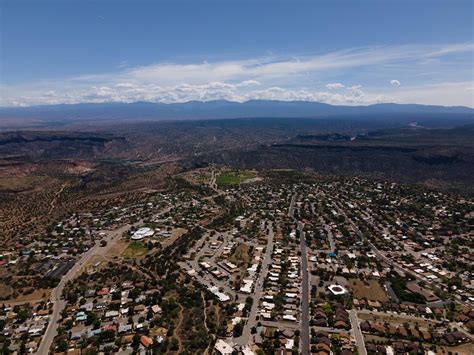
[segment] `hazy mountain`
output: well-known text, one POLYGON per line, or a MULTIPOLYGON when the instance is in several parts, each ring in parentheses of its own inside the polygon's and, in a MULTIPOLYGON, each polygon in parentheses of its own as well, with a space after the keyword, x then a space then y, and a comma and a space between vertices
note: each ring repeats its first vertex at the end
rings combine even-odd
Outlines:
POLYGON ((294 101, 289 102, 283 101, 253 100, 242 103, 220 100, 206 102, 196 101, 170 104, 142 102, 130 103, 97 103, 71 104, 36 106, 17 108, 0 108, 0 119, 23 118, 30 118, 44 120, 74 120, 83 119, 87 120, 106 119, 150 119, 165 120, 233 118, 279 117, 302 118, 314 118, 338 115, 363 115, 408 114, 460 114, 474 115, 474 109, 466 107, 451 107, 410 104, 396 104, 392 103, 363 106, 342 106, 332 105, 316 102, 294 101))

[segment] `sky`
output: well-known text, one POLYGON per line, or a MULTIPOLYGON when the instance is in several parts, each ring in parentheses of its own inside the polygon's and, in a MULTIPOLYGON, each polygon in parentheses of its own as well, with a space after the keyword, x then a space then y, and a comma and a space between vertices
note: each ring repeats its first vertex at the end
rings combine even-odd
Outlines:
POLYGON ((252 99, 303 100, 346 105, 364 105, 387 102, 474 106, 474 2, 457 0, 350 0, 344 1, 214 0, 170 1, 120 0, 0 0, 0 106, 16 106, 92 102, 179 102, 223 99, 240 102, 252 99))

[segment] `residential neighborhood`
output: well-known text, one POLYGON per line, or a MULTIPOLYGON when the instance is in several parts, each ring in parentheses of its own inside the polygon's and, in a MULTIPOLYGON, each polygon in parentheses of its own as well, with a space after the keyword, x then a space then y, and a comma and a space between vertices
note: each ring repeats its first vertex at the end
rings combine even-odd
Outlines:
POLYGON ((304 184, 269 177, 238 184, 224 184, 211 180, 204 193, 197 190, 202 184, 176 192, 158 193, 143 203, 75 214, 49 228, 43 237, 26 237, 22 244, 2 254, 3 268, 14 275, 16 301, 5 300, 0 313, 4 348, 11 352, 79 354, 86 353, 172 353, 189 352, 227 354, 308 353, 327 354, 470 353, 473 348, 474 312, 471 252, 473 232, 473 201, 431 191, 402 188, 397 184, 354 179, 313 178, 304 184), (41 286, 42 292, 31 293, 24 287, 28 279, 41 286), (33 269, 38 271, 33 278, 27 272, 33 269))

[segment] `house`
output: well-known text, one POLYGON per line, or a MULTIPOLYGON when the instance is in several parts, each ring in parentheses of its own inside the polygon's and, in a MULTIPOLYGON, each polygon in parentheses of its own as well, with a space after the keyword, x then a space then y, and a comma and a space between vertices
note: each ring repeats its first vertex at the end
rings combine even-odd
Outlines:
POLYGON ((147 348, 153 345, 153 341, 150 337, 143 335, 140 338, 140 343, 146 348, 147 348))
POLYGON ((360 328, 362 332, 369 332, 371 328, 371 327, 369 322, 365 321, 366 322, 361 322, 360 324, 360 328))
POLYGON ((325 343, 317 343, 316 346, 317 351, 319 352, 323 352, 329 354, 331 353, 331 349, 329 345, 325 343))
POLYGON ((162 312, 162 310, 160 306, 158 305, 153 305, 151 308, 154 314, 157 314, 162 312))
POLYGON ((141 304, 140 305, 136 305, 134 308, 134 312, 136 313, 140 313, 144 312, 146 308, 145 305, 141 304))
POLYGON ((118 333, 126 333, 132 331, 133 327, 133 325, 131 324, 120 324, 118 328, 118 333))
POLYGON ((223 355, 231 355, 233 351, 233 347, 227 343, 223 340, 222 339, 218 339, 214 347, 217 352, 223 355))
POLYGON ((81 311, 77 313, 75 318, 76 322, 79 322, 87 320, 87 316, 85 312, 81 311))
POLYGON ((109 294, 109 292, 108 288, 102 288, 102 289, 97 291, 97 295, 100 296, 104 296, 109 294))
POLYGON ((118 316, 119 314, 119 312, 114 310, 110 310, 105 313, 105 318, 114 318, 118 316))
POLYGON ((431 335, 430 332, 426 331, 421 331, 421 336, 423 339, 424 340, 429 340, 431 339, 431 335))
POLYGON ((421 287, 415 282, 408 282, 406 286, 407 289, 412 292, 415 293, 419 294, 425 298, 427 302, 434 302, 439 301, 439 298, 432 292, 426 289, 421 287))
POLYGON ((371 328, 373 332, 379 333, 383 333, 385 332, 385 328, 383 324, 377 323, 375 323, 371 325, 371 328))
POLYGON ((71 329, 71 338, 72 340, 76 340, 86 336, 88 330, 83 324, 76 326, 71 329))
POLYGON ((403 327, 399 327, 399 332, 401 336, 406 337, 408 336, 408 333, 407 328, 403 327))
POLYGON ((102 331, 108 331, 117 332, 117 326, 114 324, 107 324, 102 327, 102 331))

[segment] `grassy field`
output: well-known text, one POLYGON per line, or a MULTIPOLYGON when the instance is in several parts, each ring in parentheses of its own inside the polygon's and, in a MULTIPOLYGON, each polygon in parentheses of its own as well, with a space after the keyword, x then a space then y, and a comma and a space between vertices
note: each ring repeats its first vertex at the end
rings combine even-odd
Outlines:
POLYGON ((348 286, 353 293, 354 297, 359 299, 366 298, 367 300, 385 302, 389 300, 389 298, 385 292, 382 286, 375 280, 369 280, 364 282, 358 279, 348 279, 348 286))
POLYGON ((256 173, 251 171, 227 171, 229 172, 224 172, 217 176, 216 181, 217 185, 236 185, 241 183, 248 179, 251 179, 256 177, 256 173))
POLYGON ((148 249, 147 248, 142 242, 132 241, 124 251, 121 255, 125 258, 133 258, 143 256, 147 253, 148 249))

